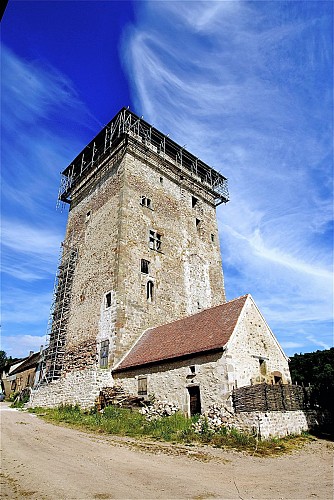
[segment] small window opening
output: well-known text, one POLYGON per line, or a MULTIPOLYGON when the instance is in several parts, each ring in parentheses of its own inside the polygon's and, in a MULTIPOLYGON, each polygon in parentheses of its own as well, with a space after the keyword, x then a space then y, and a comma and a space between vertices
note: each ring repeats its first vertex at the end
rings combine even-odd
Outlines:
POLYGON ((86 214, 86 222, 88 222, 91 216, 91 211, 88 211, 86 214))
POLYGON ((282 377, 278 376, 274 376, 274 381, 275 385, 281 384, 282 382, 282 377))
POLYGON ((151 230, 149 232, 149 248, 155 250, 160 251, 161 249, 161 235, 156 232, 157 231, 151 230))
POLYGON ((109 340, 104 340, 106 341, 102 341, 100 345, 100 367, 103 368, 108 366, 109 346, 109 340))
POLYGON ((260 371, 261 375, 266 375, 267 371, 266 362, 264 359, 259 359, 259 361, 260 371))
POLYGON ((152 208, 152 206, 151 199, 148 198, 144 196, 141 196, 141 205, 144 206, 148 208, 152 208))
POLYGON ((146 297, 148 302, 152 303, 153 302, 154 284, 151 280, 147 282, 146 289, 146 297))
POLYGON ((200 221, 201 223, 200 219, 197 219, 196 217, 196 227, 198 228, 200 225, 200 221))
POLYGON ((160 182, 162 185, 164 180, 163 177, 160 177, 160 182))
POLYGON ((197 309, 200 310, 202 309, 201 304, 199 300, 197 300, 197 309))
POLYGON ((147 395, 147 377, 145 376, 142 376, 138 377, 138 395, 143 395, 141 396, 147 395))
POLYGON ((196 370, 195 365, 191 365, 190 368, 191 373, 194 374, 196 373, 196 370))
POLYGON ((141 272, 145 274, 149 274, 149 264, 150 262, 144 259, 141 259, 141 272))
POLYGON ((108 292, 105 296, 105 304, 106 308, 112 307, 111 306, 111 292, 108 292))
POLYGON ((192 208, 193 208, 197 205, 198 201, 198 199, 196 197, 192 196, 192 208))
POLYGON ((212 232, 211 234, 211 242, 214 242, 215 240, 215 236, 212 232))

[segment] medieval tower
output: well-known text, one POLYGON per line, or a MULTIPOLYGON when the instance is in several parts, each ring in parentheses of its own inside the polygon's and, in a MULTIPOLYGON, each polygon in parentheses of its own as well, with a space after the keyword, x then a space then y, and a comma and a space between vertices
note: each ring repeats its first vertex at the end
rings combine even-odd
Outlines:
MULTIPOLYGON (((85 386, 87 401, 95 396, 99 386, 112 383, 110 370, 128 351, 145 329, 172 321, 225 302, 225 296, 215 207, 228 201, 227 179, 127 109, 123 108, 103 130, 95 137, 63 172, 59 199, 70 206, 61 262, 58 270, 48 348, 45 360, 44 377, 47 382, 57 385, 59 395, 68 384, 78 392, 80 384, 85 386)), ((61 402, 61 398, 53 396, 54 403, 61 402)))

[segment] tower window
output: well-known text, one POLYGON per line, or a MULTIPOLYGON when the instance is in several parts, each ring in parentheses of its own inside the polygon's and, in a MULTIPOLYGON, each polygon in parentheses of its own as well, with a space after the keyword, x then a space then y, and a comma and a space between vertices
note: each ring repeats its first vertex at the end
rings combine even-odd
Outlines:
POLYGON ((196 218, 196 227, 199 229, 201 221, 199 221, 201 220, 196 218))
POLYGON ((106 293, 105 298, 105 307, 107 308, 111 307, 111 292, 107 292, 109 293, 106 293))
POLYGON ((192 196, 192 208, 193 208, 197 205, 198 199, 196 197, 192 196))
POLYGON ((141 272, 145 274, 149 274, 149 264, 150 262, 144 259, 141 259, 141 272))
POLYGON ((100 367, 103 368, 108 366, 109 346, 109 340, 104 340, 106 341, 102 341, 100 345, 100 367))
POLYGON ((88 211, 86 214, 86 221, 87 223, 90 219, 91 215, 91 211, 88 211))
POLYGON ((152 208, 152 206, 151 199, 148 198, 144 196, 141 196, 141 205, 144 206, 148 208, 152 208))
POLYGON ((148 302, 152 303, 154 298, 154 284, 151 280, 147 282, 146 289, 146 297, 148 302))
POLYGON ((157 231, 151 230, 149 232, 149 248, 155 250, 160 251, 161 249, 161 235, 156 232, 157 231))
POLYGON ((211 242, 214 242, 215 241, 215 237, 213 233, 211 233, 211 242))
POLYGON ((163 179, 164 181, 163 177, 160 177, 160 183, 163 184, 163 179))

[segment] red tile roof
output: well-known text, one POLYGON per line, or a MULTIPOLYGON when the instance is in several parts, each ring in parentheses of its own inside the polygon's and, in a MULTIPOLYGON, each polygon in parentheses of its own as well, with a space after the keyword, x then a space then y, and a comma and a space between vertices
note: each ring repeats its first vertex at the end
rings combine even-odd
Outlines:
POLYGON ((125 370, 131 368, 195 354, 223 348, 228 341, 233 332, 248 295, 245 295, 221 305, 208 309, 202 311, 194 315, 154 328, 146 330, 137 342, 118 366, 115 367, 114 372, 125 370))

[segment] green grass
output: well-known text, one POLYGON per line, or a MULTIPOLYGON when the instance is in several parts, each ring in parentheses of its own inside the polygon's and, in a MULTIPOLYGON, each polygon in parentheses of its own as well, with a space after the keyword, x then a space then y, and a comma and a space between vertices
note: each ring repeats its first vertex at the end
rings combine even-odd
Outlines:
POLYGON ((76 428, 95 432, 135 438, 148 438, 175 443, 188 444, 207 444, 218 448, 231 449, 245 452, 259 456, 269 456, 287 453, 301 446, 312 439, 309 435, 291 436, 280 439, 258 440, 254 435, 224 428, 217 432, 213 432, 204 427, 201 434, 195 433, 192 425, 196 418, 189 419, 179 413, 167 417, 163 417, 156 420, 148 421, 138 411, 111 406, 106 408, 103 414, 94 410, 88 411, 81 410, 79 406, 64 405, 57 408, 36 408, 29 410, 50 422, 69 425, 76 428))

